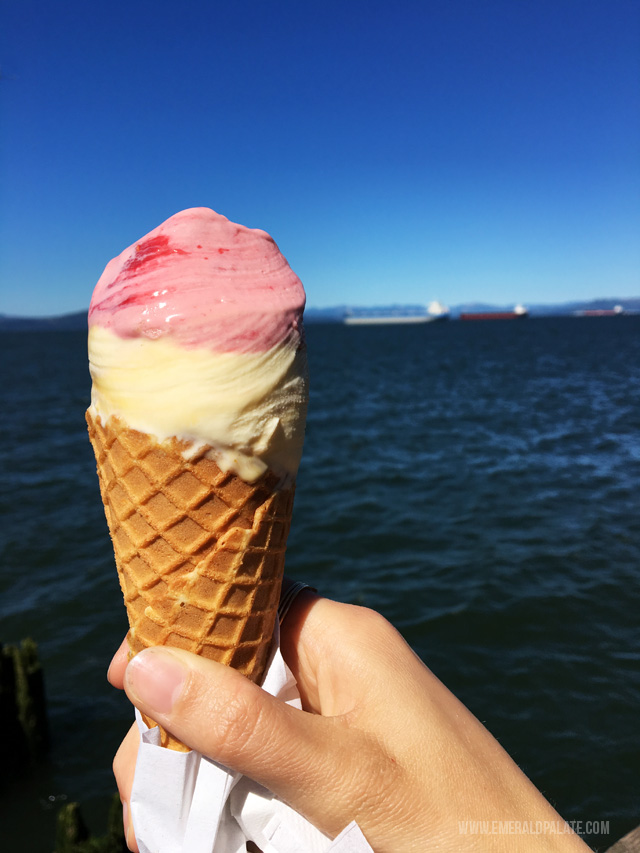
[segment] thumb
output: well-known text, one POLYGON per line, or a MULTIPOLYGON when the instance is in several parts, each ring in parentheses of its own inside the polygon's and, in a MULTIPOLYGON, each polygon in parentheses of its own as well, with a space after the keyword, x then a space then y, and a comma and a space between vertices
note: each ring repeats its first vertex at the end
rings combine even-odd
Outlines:
POLYGON ((337 782, 339 768, 347 761, 354 732, 343 717, 322 717, 292 708, 269 694, 233 669, 183 650, 164 647, 152 647, 141 652, 132 659, 125 672, 124 688, 129 698, 139 709, 184 743, 206 756, 257 781, 305 816, 320 829, 330 835, 336 834, 355 817, 337 782))

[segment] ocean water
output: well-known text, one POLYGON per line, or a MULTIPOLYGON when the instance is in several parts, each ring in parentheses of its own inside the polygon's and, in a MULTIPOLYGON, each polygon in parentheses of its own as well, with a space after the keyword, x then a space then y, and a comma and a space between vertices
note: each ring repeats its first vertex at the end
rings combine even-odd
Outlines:
MULTIPOLYGON (((601 851, 640 822, 640 317, 531 319, 517 322, 447 323, 408 327, 351 327, 312 324, 307 331, 312 390, 307 435, 287 560, 288 574, 311 583, 328 596, 373 607, 390 619, 438 676, 474 711, 568 820, 609 821, 609 832, 585 839, 601 851)), ((3 333, 0 339, 3 378, 0 390, 0 642, 14 642, 31 635, 38 643, 45 670, 53 744, 49 762, 0 790, 0 824, 7 849, 50 853, 56 809, 67 799, 80 801, 93 830, 102 831, 113 782, 111 759, 132 718, 128 702, 105 682, 106 667, 127 628, 84 420, 90 387, 83 333, 3 333)))

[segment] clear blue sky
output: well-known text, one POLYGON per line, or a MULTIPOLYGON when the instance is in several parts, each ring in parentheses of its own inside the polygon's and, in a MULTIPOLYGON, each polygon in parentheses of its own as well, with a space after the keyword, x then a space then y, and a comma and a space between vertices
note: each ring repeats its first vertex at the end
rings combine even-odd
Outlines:
POLYGON ((94 284, 108 260, 180 208, 208 205, 236 221, 270 231, 304 283, 310 306, 476 301, 531 304, 581 298, 640 295, 640 3, 636 0, 326 0, 322 2, 179 0, 3 0, 0 6, 0 313, 31 315, 61 314, 87 307, 94 284))

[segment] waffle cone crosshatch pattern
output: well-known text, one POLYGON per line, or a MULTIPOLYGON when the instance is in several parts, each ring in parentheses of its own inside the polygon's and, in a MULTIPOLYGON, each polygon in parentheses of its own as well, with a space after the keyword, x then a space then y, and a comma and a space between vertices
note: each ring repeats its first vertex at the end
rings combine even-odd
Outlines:
POLYGON ((254 681, 260 681, 266 662, 277 612, 295 488, 277 489, 278 479, 269 472, 251 485, 232 473, 221 471, 217 464, 206 456, 206 446, 189 459, 184 456, 185 444, 174 439, 160 445, 154 437, 129 428, 112 416, 105 425, 88 411, 89 434, 95 452, 102 496, 130 626, 129 643, 133 655, 148 646, 167 645, 185 649, 235 668, 254 681))

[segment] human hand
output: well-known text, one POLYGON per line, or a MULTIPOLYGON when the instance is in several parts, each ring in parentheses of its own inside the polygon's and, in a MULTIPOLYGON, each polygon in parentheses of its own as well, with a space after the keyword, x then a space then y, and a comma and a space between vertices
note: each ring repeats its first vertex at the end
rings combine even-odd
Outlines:
MULTIPOLYGON (((575 834, 513 835, 462 835, 460 821, 527 821, 560 828, 561 818, 480 723, 421 662, 398 633, 383 617, 372 611, 323 599, 306 590, 296 599, 281 630, 281 651, 297 682, 303 705, 302 712, 280 702, 233 670, 181 650, 158 647, 140 652, 127 666, 126 641, 116 655, 108 672, 111 683, 125 689, 133 704, 183 742, 216 761, 261 783, 332 838, 355 819, 376 853, 401 853, 432 848, 441 851, 545 851, 585 853, 588 849, 575 834)), ((130 827, 128 807, 138 742, 137 728, 132 726, 114 761, 114 771, 125 809, 125 826, 130 827)), ((130 828, 129 847, 138 850, 130 828)))

